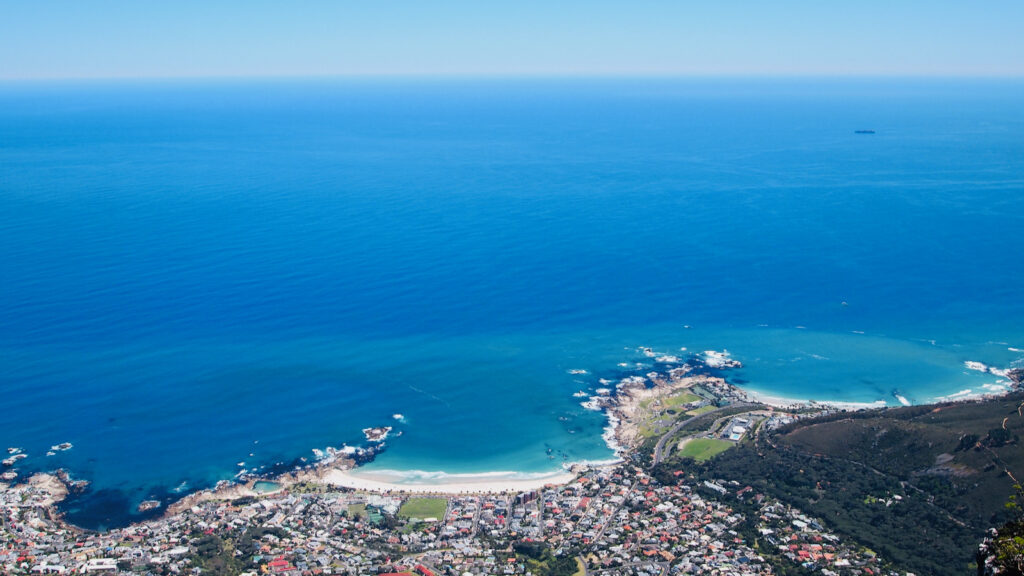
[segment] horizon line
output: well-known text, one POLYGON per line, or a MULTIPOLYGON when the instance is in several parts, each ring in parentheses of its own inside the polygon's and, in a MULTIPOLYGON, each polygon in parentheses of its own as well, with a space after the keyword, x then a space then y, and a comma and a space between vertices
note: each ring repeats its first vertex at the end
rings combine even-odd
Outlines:
POLYGON ((448 73, 422 72, 389 72, 383 73, 270 74, 235 74, 161 75, 62 76, 18 77, 0 77, 0 84, 26 84, 35 83, 139 81, 144 82, 268 80, 273 81, 308 80, 475 80, 883 80, 969 80, 1024 81, 1024 74, 941 74, 919 73, 858 73, 854 74, 830 73, 616 73, 448 73))

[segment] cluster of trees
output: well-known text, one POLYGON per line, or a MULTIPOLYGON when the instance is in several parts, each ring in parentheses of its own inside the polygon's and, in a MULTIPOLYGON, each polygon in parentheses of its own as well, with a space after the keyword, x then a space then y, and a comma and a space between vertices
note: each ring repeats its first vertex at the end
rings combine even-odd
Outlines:
POLYGON ((983 535, 983 529, 964 524, 955 515, 931 503, 927 495, 906 487, 900 479, 876 473, 867 467, 848 462, 818 457, 787 449, 759 450, 756 445, 738 447, 702 464, 693 462, 688 467, 699 479, 731 479, 772 496, 822 520, 832 530, 879 553, 888 561, 917 573, 941 575, 963 574, 966 567, 973 566, 975 545, 983 535))
MULTIPOLYGON (((1008 415, 1016 416, 1021 398, 1011 397, 982 404, 948 404, 837 414, 808 421, 800 421, 729 450, 704 463, 676 457, 650 470, 660 482, 673 483, 679 469, 698 480, 737 481, 821 519, 827 528, 873 550, 890 563, 916 573, 950 575, 974 572, 978 546, 991 526, 1003 525, 993 543, 994 557, 1024 559, 1024 516, 1008 522, 1010 515, 1003 507, 1011 483, 1004 470, 1017 469, 1024 461, 1016 446, 1020 422, 1011 417, 1008 423, 1002 420, 1008 415)), ((748 540, 756 542, 758 535, 741 531, 748 540)))
POLYGON ((229 543, 214 534, 204 534, 190 542, 196 553, 192 563, 205 574, 211 574, 215 576, 229 576, 237 574, 245 570, 248 566, 248 562, 243 561, 232 553, 233 549, 229 543))
POLYGON ((513 550, 518 554, 530 559, 532 571, 536 576, 571 576, 576 573, 579 568, 575 557, 570 554, 555 556, 547 545, 538 542, 528 541, 520 541, 513 544, 513 550))

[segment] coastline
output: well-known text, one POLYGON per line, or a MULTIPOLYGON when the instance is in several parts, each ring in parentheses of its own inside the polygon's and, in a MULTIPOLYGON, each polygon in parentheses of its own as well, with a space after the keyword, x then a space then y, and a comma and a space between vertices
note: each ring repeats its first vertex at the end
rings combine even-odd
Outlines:
POLYGON ((364 473, 355 473, 356 468, 344 469, 335 468, 323 475, 322 480, 325 484, 361 491, 432 494, 488 494, 531 491, 554 485, 563 485, 573 481, 578 475, 578 471, 565 471, 539 475, 531 478, 517 478, 515 473, 455 474, 441 478, 426 478, 421 482, 400 482, 404 475, 398 472, 387 471, 364 473))
POLYGON ((882 400, 870 402, 831 401, 825 400, 799 399, 787 398, 747 389, 740 389, 753 402, 780 409, 795 409, 811 407, 828 407, 843 410, 853 411, 885 408, 893 406, 882 400))
MULTIPOLYGON (((355 491, 388 494, 432 494, 443 495, 529 492, 547 487, 569 484, 587 470, 621 464, 629 453, 636 449, 642 440, 639 425, 651 402, 657 403, 672 395, 699 387, 710 390, 718 401, 758 404, 779 410, 828 409, 847 411, 882 409, 894 406, 882 400, 871 402, 832 401, 788 398, 742 388, 717 375, 729 369, 743 367, 739 361, 732 360, 727 352, 706 351, 685 361, 672 357, 673 362, 663 362, 655 369, 649 366, 642 375, 635 370, 624 372, 614 385, 603 379, 598 381, 611 389, 601 389, 580 404, 589 409, 601 411, 607 420, 602 436, 615 458, 596 462, 582 461, 569 463, 550 473, 521 473, 506 471, 471 473, 454 473, 395 470, 364 471, 357 460, 344 457, 340 452, 332 452, 330 457, 298 469, 274 475, 252 475, 245 479, 194 493, 168 506, 165 516, 204 500, 260 496, 252 487, 258 481, 275 482, 285 489, 293 485, 307 482, 322 484, 355 491)), ((1011 385, 999 392, 944 399, 933 401, 979 401, 1008 394, 1024 383, 1024 371, 1011 369, 999 374, 1008 377, 1011 385)), ((670 358, 655 353, 648 348, 640 348, 647 358, 670 358)), ((377 451, 386 448, 382 442, 374 447, 377 451)))
MULTIPOLYGON (((468 473, 427 472, 415 470, 366 470, 359 467, 386 447, 381 437, 368 449, 327 449, 327 457, 291 469, 241 475, 232 481, 222 481, 215 486, 193 492, 173 501, 165 500, 162 517, 172 516, 205 501, 257 497, 288 490, 299 484, 317 484, 355 491, 388 494, 426 494, 451 495, 521 493, 570 483, 586 471, 620 464, 646 440, 650 438, 651 430, 643 430, 651 421, 678 413, 670 408, 740 405, 756 405, 788 411, 807 409, 854 411, 894 407, 883 400, 860 402, 794 399, 742 388, 721 377, 726 369, 743 367, 738 361, 729 359, 728 354, 709 351, 684 359, 658 355, 644 347, 643 354, 658 361, 654 366, 637 363, 633 368, 619 372, 617 381, 598 378, 601 388, 593 389, 580 404, 589 409, 601 411, 607 422, 602 437, 615 456, 608 460, 571 462, 549 472, 528 473, 507 471, 468 473), (255 488, 260 481, 279 485, 269 492, 255 488)), ((1016 367, 997 371, 985 366, 987 371, 1008 380, 1007 386, 982 394, 956 394, 933 402, 960 402, 981 401, 1010 393, 1024 385, 1024 370, 1016 367)), ((47 505, 57 505, 68 495, 68 485, 58 473, 39 473, 28 479, 28 484, 45 484, 44 492, 52 495, 47 505)), ((894 397, 903 405, 910 405, 907 400, 894 393, 894 397)))
POLYGON ((898 404, 891 404, 883 400, 877 400, 873 402, 861 402, 797 399, 783 397, 748 389, 739 388, 751 401, 782 409, 793 409, 811 407, 827 407, 851 411, 892 407, 951 402, 981 401, 1000 397, 1011 393, 1024 385, 1024 369, 1019 368, 997 369, 975 362, 967 361, 965 364, 968 369, 992 374, 1002 380, 994 384, 982 385, 983 390, 966 389, 949 395, 934 397, 923 403, 912 403, 903 396, 895 393, 892 395, 898 404))

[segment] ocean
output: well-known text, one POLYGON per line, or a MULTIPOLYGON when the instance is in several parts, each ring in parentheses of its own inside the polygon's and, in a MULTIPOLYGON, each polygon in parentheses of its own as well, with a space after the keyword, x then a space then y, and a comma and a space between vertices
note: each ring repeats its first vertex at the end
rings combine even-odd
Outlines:
POLYGON ((62 467, 91 488, 63 505, 69 521, 100 530, 132 521, 137 503, 152 496, 168 500, 255 467, 291 466, 326 446, 366 446, 363 427, 394 426, 385 451, 365 468, 419 479, 496 472, 524 477, 549 473, 568 462, 609 460, 602 414, 583 409, 574 395, 620 373, 619 363, 643 362, 642 347, 679 355, 724 348, 745 365, 728 377, 746 389, 785 398, 916 404, 1000 389, 1000 377, 966 368, 969 360, 1004 369, 1024 362, 1024 137, 1024 82, 994 80, 790 79, 410 79, 99 81, 0 84, 0 447, 24 447, 21 474, 62 467), (63 441, 75 447, 46 457, 49 447, 63 441))

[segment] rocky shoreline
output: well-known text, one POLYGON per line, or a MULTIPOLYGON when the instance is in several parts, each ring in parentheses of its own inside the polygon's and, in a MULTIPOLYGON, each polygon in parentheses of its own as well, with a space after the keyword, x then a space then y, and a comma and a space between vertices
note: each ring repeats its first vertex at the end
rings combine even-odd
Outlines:
MULTIPOLYGON (((562 481, 592 468, 619 462, 637 449, 647 437, 641 427, 662 412, 676 414, 664 404, 675 396, 699 391, 698 400, 685 403, 681 408, 740 403, 751 403, 786 409, 825 409, 856 410, 883 407, 873 404, 819 402, 768 397, 742 390, 719 375, 726 370, 743 366, 725 352, 707 351, 689 356, 686 360, 642 347, 643 358, 654 363, 621 364, 616 380, 600 378, 592 394, 580 392, 573 396, 588 398, 580 404, 587 408, 604 412, 609 421, 604 437, 617 456, 617 460, 592 465, 576 463, 558 478, 562 481)), ((318 459, 310 463, 300 458, 290 464, 280 463, 268 473, 242 473, 233 481, 221 481, 216 486, 191 493, 175 501, 146 500, 148 511, 163 507, 162 518, 179 514, 206 501, 257 497, 267 493, 256 489, 258 482, 270 482, 285 490, 300 484, 328 485, 346 489, 374 491, 378 484, 386 491, 439 492, 449 491, 443 486, 405 485, 382 482, 374 479, 354 477, 350 472, 361 464, 370 461, 386 447, 383 441, 391 427, 364 430, 374 445, 364 449, 343 448, 317 452, 318 459)), ((83 482, 71 480, 63 469, 50 473, 35 473, 20 484, 0 484, 0 491, 9 487, 28 486, 40 497, 37 503, 50 509, 50 514, 55 520, 62 517, 57 507, 71 494, 80 493, 83 482)), ((1008 391, 1024 386, 1024 369, 1012 368, 998 372, 1012 383, 1008 391)), ((459 491, 494 492, 481 482, 460 486, 459 491)), ((500 491, 514 490, 517 484, 504 482, 500 491)), ((984 397, 963 400, 976 400, 1003 394, 991 394, 984 397)), ((575 370, 573 374, 587 374, 585 370, 575 370)))

